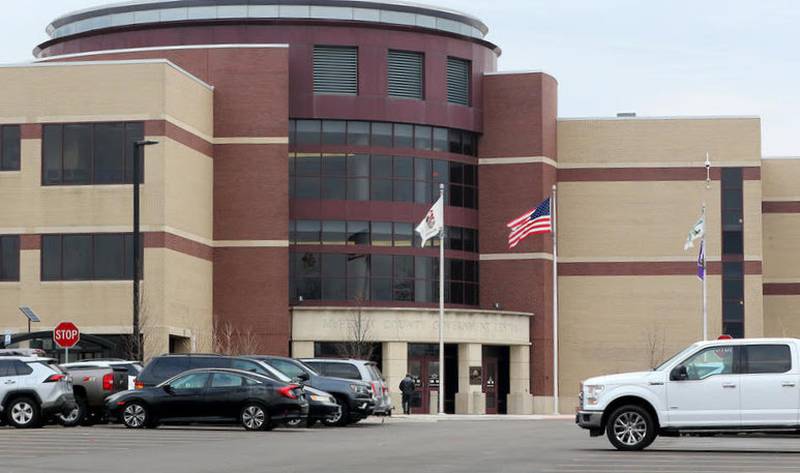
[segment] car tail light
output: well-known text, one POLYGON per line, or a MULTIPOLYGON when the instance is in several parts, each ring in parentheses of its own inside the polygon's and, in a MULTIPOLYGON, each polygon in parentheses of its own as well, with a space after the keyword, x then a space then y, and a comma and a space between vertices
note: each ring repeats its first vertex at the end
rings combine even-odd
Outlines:
POLYGON ((382 392, 385 394, 387 394, 389 390, 388 391, 388 387, 384 385, 382 389, 382 392))
POLYGON ((371 383, 373 395, 373 397, 376 397, 379 393, 377 383, 373 382, 374 383, 371 383))
POLYGON ((295 385, 288 385, 278 389, 278 393, 282 396, 291 399, 299 399, 295 391, 299 387, 295 385))
POLYGON ((113 373, 108 373, 103 376, 102 381, 102 389, 105 391, 109 391, 113 390, 114 382, 114 377, 113 373))
POLYGON ((137 379, 134 380, 134 385, 136 390, 140 390, 144 389, 145 386, 144 383, 137 378, 137 379))
POLYGON ((66 380, 66 375, 62 374, 54 374, 52 375, 51 375, 42 382, 45 383, 51 383, 58 382, 66 380))

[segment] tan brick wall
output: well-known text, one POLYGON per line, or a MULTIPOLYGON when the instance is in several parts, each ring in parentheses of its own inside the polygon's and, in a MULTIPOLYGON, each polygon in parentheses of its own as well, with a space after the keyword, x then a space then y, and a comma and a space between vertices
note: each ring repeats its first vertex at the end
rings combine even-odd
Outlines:
MULTIPOLYGON (((20 265, 21 281, 17 283, 0 283, 0 327, 23 331, 23 319, 17 307, 24 305, 32 307, 43 320, 34 329, 48 330, 63 320, 74 321, 85 333, 104 334, 132 333, 132 284, 127 281, 75 281, 41 282, 40 277, 40 250, 22 251, 20 265)), ((168 351, 167 334, 193 337, 198 349, 210 349, 212 262, 164 249, 146 249, 144 264, 142 322, 147 357, 168 351)))
POLYGON ((764 296, 764 328, 765 336, 776 337, 795 337, 800 338, 800 295, 793 295, 789 296, 764 296))
POLYGON ((762 162, 762 180, 764 183, 764 200, 787 200, 800 201, 800 186, 797 185, 800 180, 800 157, 792 159, 764 159, 762 162))
MULTIPOLYGON (((607 374, 650 369, 651 351, 656 359, 665 359, 691 343, 702 339, 702 285, 695 276, 563 277, 559 278, 560 299, 559 329, 560 351, 560 392, 563 397, 577 396, 578 383, 589 377, 607 374), (649 339, 656 341, 656 350, 650 350, 649 339)), ((708 300, 709 314, 709 337, 716 338, 721 332, 721 297, 710 296, 708 300)), ((720 277, 714 275, 708 279, 709 294, 720 294, 720 277)))
POLYGON ((558 120, 558 160, 561 165, 595 164, 600 163, 610 165, 628 163, 652 164, 657 163, 669 163, 680 165, 704 162, 706 152, 710 153, 712 162, 756 164, 760 159, 761 151, 759 118, 661 119, 639 119, 576 120, 558 120))
POLYGON ((763 215, 764 237, 764 276, 765 282, 800 282, 800 213, 769 213, 763 215))

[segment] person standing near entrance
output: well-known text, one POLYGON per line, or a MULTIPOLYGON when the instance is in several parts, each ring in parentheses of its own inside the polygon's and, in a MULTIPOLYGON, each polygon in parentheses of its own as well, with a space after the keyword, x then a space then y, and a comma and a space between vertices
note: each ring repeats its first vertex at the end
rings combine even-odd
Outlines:
POLYGON ((402 406, 404 414, 409 415, 411 407, 411 401, 413 396, 416 389, 415 381, 410 374, 406 374, 405 378, 401 382, 399 386, 400 390, 402 394, 402 406))

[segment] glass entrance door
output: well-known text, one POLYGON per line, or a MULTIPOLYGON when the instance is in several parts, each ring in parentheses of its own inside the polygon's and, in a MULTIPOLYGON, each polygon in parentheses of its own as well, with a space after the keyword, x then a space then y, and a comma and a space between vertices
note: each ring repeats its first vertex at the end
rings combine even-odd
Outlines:
POLYGON ((415 396, 412 400, 412 414, 427 414, 432 413, 430 409, 431 393, 439 393, 439 378, 440 372, 439 368, 438 349, 435 345, 409 345, 408 371, 415 380, 416 388, 415 396))
POLYGON ((498 377, 499 373, 498 366, 498 359, 495 357, 485 357, 483 361, 483 391, 486 397, 486 414, 498 414, 498 403, 499 399, 498 392, 498 377))

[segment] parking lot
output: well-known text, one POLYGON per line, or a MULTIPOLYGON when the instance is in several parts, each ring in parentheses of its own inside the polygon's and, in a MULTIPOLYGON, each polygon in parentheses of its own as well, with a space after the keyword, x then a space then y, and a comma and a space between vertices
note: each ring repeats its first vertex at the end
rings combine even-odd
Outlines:
POLYGON ((393 418, 382 424, 375 420, 345 428, 277 429, 273 432, 251 433, 235 427, 169 427, 152 430, 131 431, 118 426, 66 429, 59 427, 29 430, 0 428, 0 472, 71 472, 104 471, 146 473, 164 471, 172 473, 205 472, 303 472, 324 471, 347 472, 548 472, 578 473, 585 472, 777 472, 800 471, 800 438, 660 438, 647 452, 625 453, 614 451, 604 438, 591 439, 568 420, 457 420, 433 422, 428 419, 409 419, 393 418))

